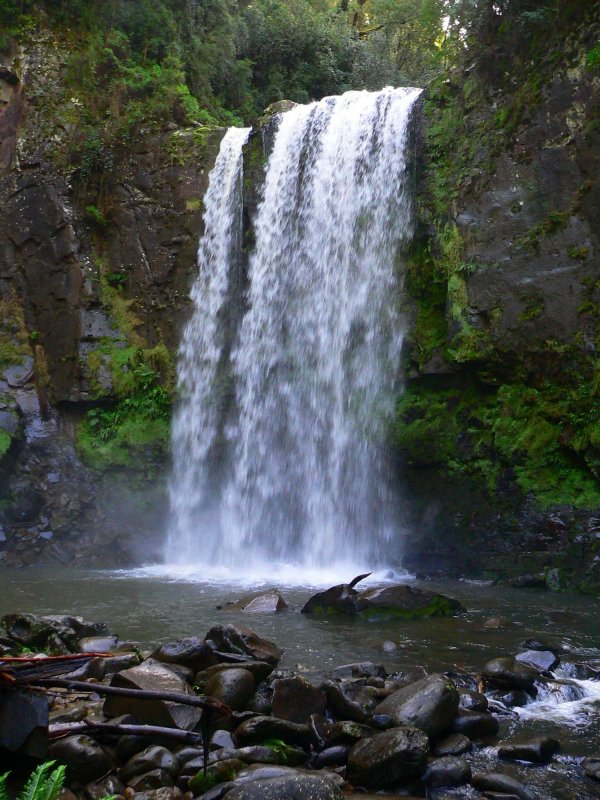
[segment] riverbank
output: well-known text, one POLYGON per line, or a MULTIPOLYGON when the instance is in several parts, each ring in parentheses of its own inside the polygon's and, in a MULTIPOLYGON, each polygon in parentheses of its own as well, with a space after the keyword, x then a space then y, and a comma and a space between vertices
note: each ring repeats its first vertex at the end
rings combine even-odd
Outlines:
MULTIPOLYGON (((478 591, 482 600, 490 587, 467 587, 460 599, 467 610, 451 617, 369 623, 358 619, 316 619, 300 613, 299 592, 284 593, 287 610, 267 614, 211 608, 212 623, 179 640, 161 635, 162 643, 129 644, 98 625, 56 615, 48 621, 28 614, 4 618, 4 645, 12 654, 51 643, 55 650, 112 651, 112 656, 90 658, 70 679, 88 682, 90 693, 53 691, 49 709, 50 731, 66 735, 51 744, 48 755, 67 765, 67 786, 78 797, 95 800, 110 794, 174 800, 189 792, 207 800, 312 797, 329 800, 361 791, 384 791, 392 796, 488 798, 504 795, 552 800, 598 797, 593 757, 600 731, 600 653, 593 629, 582 625, 577 640, 561 635, 575 614, 565 601, 562 622, 557 608, 551 637, 530 636, 528 627, 502 614, 511 608, 506 601, 496 603, 496 617, 474 603, 478 591), (197 692, 229 704, 232 714, 211 714, 208 759, 203 749, 201 715, 195 707, 104 696, 103 686, 176 691, 191 697, 197 692), (190 734, 191 744, 165 736, 112 735, 87 727, 90 723, 161 725, 190 734), (304 641, 306 660, 298 661, 295 643, 301 625, 313 633, 313 647, 304 641), (344 656, 356 653, 353 666, 343 665, 337 648, 345 630, 344 656), (454 633, 454 645, 443 644, 440 632, 454 633), (280 633, 273 642, 264 632, 277 627, 280 633), (410 647, 410 640, 423 639, 421 651, 410 647), (528 743, 524 750, 514 751, 515 743, 528 743), (314 651, 321 651, 318 668, 314 651)), ((535 595, 512 590, 521 599, 531 598, 531 618, 537 615, 535 595)), ((196 594, 196 606, 202 614, 202 595, 196 594)))

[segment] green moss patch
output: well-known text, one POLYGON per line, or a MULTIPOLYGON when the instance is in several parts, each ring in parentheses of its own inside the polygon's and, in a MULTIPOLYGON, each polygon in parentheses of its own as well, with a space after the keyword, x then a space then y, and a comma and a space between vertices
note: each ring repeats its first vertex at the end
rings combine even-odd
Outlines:
POLYGON ((473 475, 484 481, 490 493, 495 493, 500 475, 510 475, 522 492, 533 494, 542 508, 557 504, 567 504, 582 508, 600 507, 600 425, 598 414, 600 403, 600 383, 598 367, 597 362, 590 367, 593 373, 570 385, 560 385, 546 381, 537 386, 524 383, 501 384, 497 387, 483 385, 474 379, 453 387, 415 386, 409 388, 398 403, 395 433, 397 445, 415 466, 436 466, 450 474, 473 475))

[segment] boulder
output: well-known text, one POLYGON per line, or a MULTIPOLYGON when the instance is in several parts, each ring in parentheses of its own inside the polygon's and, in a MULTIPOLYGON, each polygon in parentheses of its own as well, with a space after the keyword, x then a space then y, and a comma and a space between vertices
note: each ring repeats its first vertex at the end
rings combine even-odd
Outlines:
POLYGON ((349 753, 347 765, 347 778, 353 784, 370 789, 384 789, 392 787, 395 783, 420 776, 425 766, 429 750, 428 738, 422 731, 415 728, 407 727, 392 729, 361 740, 354 745, 349 753))
POLYGON ((238 746, 257 744, 269 739, 280 739, 287 743, 304 747, 309 747, 310 735, 308 726, 269 716, 263 716, 259 715, 244 721, 235 729, 233 737, 238 746))
POLYGON ((600 754, 598 755, 594 755, 584 758, 582 762, 582 767, 585 775, 590 778, 595 780, 600 781, 600 754))
POLYGON ((242 664, 220 663, 199 672, 195 675, 194 684, 197 686, 203 687, 212 676, 220 672, 241 667, 252 674, 257 685, 266 679, 273 672, 274 666, 266 662, 249 660, 251 661, 246 661, 242 664))
POLYGON ((165 770, 155 769, 131 778, 128 784, 135 792, 143 792, 151 790, 157 790, 166 787, 173 787, 173 781, 170 773, 165 770))
POLYGON ((387 673, 383 665, 370 662, 360 662, 340 666, 334 669, 332 674, 333 678, 339 680, 357 678, 373 678, 380 677, 385 678, 387 673))
POLYGON ((255 780, 236 785, 226 796, 227 800, 343 800, 344 796, 336 784, 327 776, 298 772, 286 776, 255 780))
MULTIPOLYGON (((124 785, 115 774, 106 776, 106 777, 96 782, 88 784, 85 788, 85 795, 91 800, 103 800, 108 797, 112 797, 116 795, 122 795, 125 789, 124 785)), ((64 800, 61 793, 60 799, 64 800)))
POLYGON ((523 690, 528 691, 532 689, 535 681, 539 674, 538 670, 528 664, 517 661, 511 657, 498 657, 487 662, 483 669, 482 675, 485 682, 493 687, 523 690))
POLYGON ((463 785, 469 782, 471 777, 471 769, 463 759, 453 756, 446 756, 431 760, 428 764, 422 778, 424 785, 431 789, 442 787, 454 787, 463 785))
POLYGON ((472 742, 468 737, 462 734, 454 733, 445 738, 441 741, 435 744, 434 749, 435 756, 458 756, 470 751, 472 748, 472 742))
POLYGON ((498 750, 498 754, 499 758, 509 760, 520 760, 540 764, 545 764, 551 761, 554 756, 560 749, 560 745, 559 741, 551 737, 545 736, 541 736, 523 742, 505 743, 501 743, 498 750))
POLYGON ((369 589, 360 593, 358 600, 358 611, 361 617, 380 620, 391 619, 420 619, 439 616, 448 616, 463 612, 464 608, 456 599, 408 585, 401 584, 387 587, 369 589))
POLYGON ((243 761, 248 764, 269 764, 284 765, 288 763, 286 750, 293 750, 297 757, 296 760, 298 764, 303 764, 306 760, 306 754, 303 750, 292 748, 276 748, 268 746, 254 745, 238 748, 223 748, 215 751, 210 755, 208 763, 210 764, 227 759, 237 759, 243 761))
POLYGON ((189 780, 189 789, 196 795, 201 795, 215 784, 233 781, 239 772, 247 766, 243 761, 236 759, 231 759, 227 760, 222 760, 208 766, 204 775, 204 771, 200 771, 189 780))
POLYGON ((310 598, 301 610, 302 614, 314 614, 319 616, 340 615, 338 614, 355 615, 359 609, 359 594, 354 587, 361 581, 368 577, 371 573, 356 576, 349 584, 340 584, 332 587, 322 592, 317 593, 310 598))
POLYGON ((428 736, 436 737, 444 733, 450 726, 458 708, 459 702, 459 694, 452 681, 440 675, 433 675, 414 683, 393 693, 377 706, 375 710, 376 714, 388 714, 398 726, 407 725, 416 727, 426 732, 428 736))
POLYGON ((265 661, 276 666, 284 652, 273 643, 263 639, 251 629, 243 626, 234 627, 233 625, 216 625, 207 632, 206 639, 207 643, 221 655, 226 654, 248 658, 258 661, 265 661))
POLYGON ((9 638, 26 647, 50 649, 61 649, 56 645, 62 645, 66 652, 75 652, 78 648, 78 642, 82 637, 99 634, 104 635, 108 634, 108 630, 103 623, 88 622, 81 617, 75 617, 67 615, 36 615, 29 613, 5 615, 1 621, 1 625, 6 631, 9 638))
POLYGON ((308 723, 311 714, 324 714, 326 709, 326 696, 325 692, 315 687, 301 676, 273 680, 272 711, 273 716, 294 722, 304 724, 308 723))
POLYGON ((161 746, 151 745, 141 752, 133 756, 124 766, 120 772, 121 780, 126 784, 135 776, 149 772, 156 769, 166 770, 173 778, 179 773, 179 763, 175 756, 167 749, 161 746))
POLYGON ((351 745, 364 738, 373 736, 377 731, 369 726, 347 720, 343 720, 335 723, 331 728, 329 733, 326 738, 326 746, 329 747, 347 744, 351 745))
POLYGON ((516 661, 526 664, 542 672, 547 672, 556 669, 560 663, 559 657, 549 650, 529 650, 518 654, 515 658, 516 661))
POLYGON ((190 668, 197 672, 218 664, 218 658, 211 647, 203 640, 197 637, 189 637, 161 645, 151 656, 156 661, 169 664, 180 664, 190 668))
POLYGON ((358 576, 348 584, 341 584, 330 588, 311 597, 302 609, 302 613, 324 616, 337 614, 358 615, 365 618, 381 620, 398 619, 419 619, 434 616, 445 616, 458 613, 464 610, 458 600, 403 584, 369 589, 359 593, 354 587, 369 574, 358 576))
POLYGON ((459 707, 470 710, 479 711, 486 711, 488 708, 488 699, 484 694, 463 688, 459 690, 460 699, 459 700, 459 707))
POLYGON ((512 777, 499 773, 474 773, 471 778, 471 784, 477 789, 483 792, 497 792, 502 794, 515 796, 523 800, 538 800, 537 796, 534 792, 512 777))
POLYGON ((453 732, 467 736, 472 739, 483 739, 495 736, 498 732, 499 728, 499 722, 492 714, 485 712, 472 711, 461 708, 452 721, 452 730, 453 732))
POLYGON ((49 747, 49 757, 59 763, 67 766, 67 774, 70 783, 84 784, 98 780, 108 773, 115 765, 112 760, 98 743, 86 735, 72 735, 52 742, 49 747))
MULTIPOLYGON (((126 697, 108 696, 104 702, 104 712, 107 717, 113 717, 125 714, 132 714, 139 723, 192 730, 198 723, 201 716, 200 709, 162 700, 142 700, 126 697)), ((194 695, 187 683, 164 665, 152 659, 148 659, 138 666, 117 673, 112 677, 110 685, 118 687, 158 691, 170 691, 194 695)))
POLYGON ((351 749, 349 745, 338 745, 329 747, 316 754, 313 760, 312 765, 317 769, 321 769, 325 767, 336 766, 343 766, 347 761, 350 750, 351 749))
POLYGON ((265 614, 281 612, 287 610, 288 605, 278 589, 274 588, 266 591, 252 594, 244 597, 237 601, 225 604, 226 610, 238 610, 247 613, 260 613, 265 614))
POLYGON ((321 687, 326 694, 328 704, 338 719, 350 720, 362 723, 366 723, 377 704, 377 698, 365 687, 349 681, 340 683, 332 681, 326 681, 321 687))
POLYGON ((205 694, 220 700, 234 710, 239 711, 243 710, 255 691, 255 682, 251 673, 245 669, 235 668, 215 673, 207 682, 204 689, 205 694))
POLYGON ((161 788, 135 793, 130 800, 182 800, 183 796, 183 792, 177 787, 161 787, 161 788))

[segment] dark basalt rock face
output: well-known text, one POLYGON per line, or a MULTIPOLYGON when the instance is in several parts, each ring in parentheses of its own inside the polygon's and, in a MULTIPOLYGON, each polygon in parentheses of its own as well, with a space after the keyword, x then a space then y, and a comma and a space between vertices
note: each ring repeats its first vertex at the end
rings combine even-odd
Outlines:
MULTIPOLYGON (((82 416, 98 399, 109 404, 116 399, 111 370, 103 361, 106 348, 165 346, 174 354, 189 303, 189 290, 195 274, 197 243, 202 230, 202 200, 223 129, 148 129, 111 151, 112 167, 104 174, 102 191, 71 155, 70 129, 62 117, 69 45, 39 23, 20 56, 7 56, 0 71, 0 242, 0 302, 5 316, 17 319, 20 329, 15 340, 15 363, 0 375, 0 404, 9 411, 0 416, 0 430, 10 435, 13 445, 0 459, 3 497, 9 498, 0 517, 2 562, 10 566, 52 563, 121 566, 156 557, 165 503, 164 481, 132 489, 127 481, 100 474, 82 464, 74 447, 75 429, 82 416), (99 195, 110 198, 109 209, 94 218, 89 209, 96 209, 99 195), (127 320, 114 313, 108 293, 116 291, 127 320), (16 404, 17 418, 5 404, 16 404)), ((155 474, 167 471, 150 446, 140 457, 155 474)))

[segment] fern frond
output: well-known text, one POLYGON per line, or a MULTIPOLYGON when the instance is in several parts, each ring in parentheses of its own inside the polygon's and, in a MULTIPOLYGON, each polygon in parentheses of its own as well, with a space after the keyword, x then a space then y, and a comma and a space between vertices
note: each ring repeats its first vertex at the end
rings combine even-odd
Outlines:
POLYGON ((0 800, 9 800, 8 796, 8 792, 6 786, 7 780, 10 773, 7 772, 0 776, 0 800))
POLYGON ((17 800, 42 800, 44 791, 44 787, 48 779, 48 772, 55 763, 54 761, 49 761, 38 766, 31 774, 17 800))
POLYGON ((57 800, 63 786, 65 778, 66 769, 66 765, 58 765, 47 778, 42 786, 40 786, 40 790, 36 796, 37 800, 57 800))

